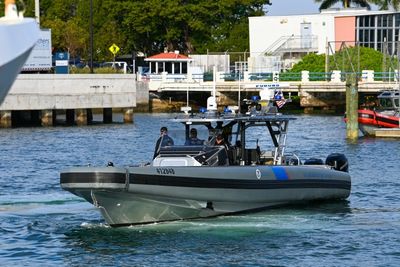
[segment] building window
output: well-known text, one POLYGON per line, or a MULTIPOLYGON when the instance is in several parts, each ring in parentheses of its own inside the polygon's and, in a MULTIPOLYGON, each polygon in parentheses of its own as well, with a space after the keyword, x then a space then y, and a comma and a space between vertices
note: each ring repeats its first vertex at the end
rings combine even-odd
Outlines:
POLYGON ((391 55, 397 54, 397 46, 396 42, 398 42, 400 38, 400 12, 395 13, 378 15, 371 15, 361 16, 357 17, 356 31, 357 41, 360 45, 367 47, 373 48, 381 52, 385 52, 391 55))

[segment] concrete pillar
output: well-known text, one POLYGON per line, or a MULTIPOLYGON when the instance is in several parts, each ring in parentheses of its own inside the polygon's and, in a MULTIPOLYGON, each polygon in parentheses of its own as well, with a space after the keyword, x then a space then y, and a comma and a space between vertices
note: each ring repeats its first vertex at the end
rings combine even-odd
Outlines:
POLYGON ((67 109, 66 112, 66 124, 69 125, 73 125, 75 122, 75 110, 71 109, 67 109))
POLYGON ((93 122, 93 114, 92 109, 86 109, 87 115, 87 123, 90 124, 93 122))
POLYGON ((250 74, 249 76, 250 72, 248 71, 244 71, 244 76, 243 80, 246 82, 250 81, 250 74))
POLYGON ((358 138, 358 130, 359 132, 358 125, 358 83, 357 78, 355 73, 346 75, 346 119, 347 117, 346 129, 347 139, 353 139, 353 140, 358 138))
MULTIPOLYGON (((193 82, 193 77, 192 68, 188 68, 186 78, 187 82, 193 82)), ((196 77, 197 79, 200 77, 196 77)))
POLYGON ((0 128, 11 128, 12 126, 12 120, 11 111, 0 111, 0 128))
POLYGON ((41 113, 41 124, 44 128, 45 127, 53 126, 53 110, 42 110, 41 113))
POLYGON ((216 76, 216 82, 223 82, 224 80, 225 73, 223 72, 216 72, 215 78, 216 76))
POLYGON ((168 74, 167 72, 163 72, 161 73, 162 81, 163 83, 168 82, 167 78, 168 74))
POLYGON ((103 111, 103 123, 112 123, 112 108, 104 108, 103 111))
POLYGON ((280 77, 279 76, 279 72, 277 71, 273 71, 272 74, 272 82, 279 82, 280 77))
POLYGON ((301 71, 301 81, 304 82, 309 82, 309 71, 301 71))
POLYGON ((133 123, 133 108, 127 108, 125 109, 124 110, 124 123, 133 123))
POLYGON ((88 125, 86 124, 88 124, 87 117, 87 110, 85 109, 77 109, 76 112, 76 122, 78 126, 88 125))
POLYGON ((373 82, 374 80, 374 71, 372 70, 362 70, 362 81, 365 82, 373 82))
POLYGON ((331 76, 331 82, 341 82, 341 71, 337 70, 333 70, 331 76))

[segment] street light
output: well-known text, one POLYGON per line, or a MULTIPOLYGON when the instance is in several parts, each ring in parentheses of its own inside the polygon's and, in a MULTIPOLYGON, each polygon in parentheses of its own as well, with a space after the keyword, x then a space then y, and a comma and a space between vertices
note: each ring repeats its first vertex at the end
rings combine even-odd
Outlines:
POLYGON ((93 0, 90 0, 90 73, 94 74, 93 73, 93 0))

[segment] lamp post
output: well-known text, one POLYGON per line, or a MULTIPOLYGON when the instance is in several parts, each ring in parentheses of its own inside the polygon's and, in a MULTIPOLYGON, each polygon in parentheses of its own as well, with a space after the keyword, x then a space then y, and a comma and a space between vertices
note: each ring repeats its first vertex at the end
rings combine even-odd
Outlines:
POLYGON ((35 0, 35 17, 38 24, 40 25, 40 2, 39 0, 35 0))
POLYGON ((90 0, 90 73, 94 74, 93 73, 93 0, 90 0))

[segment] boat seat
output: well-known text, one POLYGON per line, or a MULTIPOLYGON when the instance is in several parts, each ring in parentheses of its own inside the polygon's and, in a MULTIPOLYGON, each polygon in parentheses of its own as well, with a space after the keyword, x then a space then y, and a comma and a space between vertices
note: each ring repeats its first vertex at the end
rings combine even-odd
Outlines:
POLYGON ((245 149, 245 161, 246 165, 258 164, 260 160, 260 151, 257 149, 245 149))
POLYGON ((261 151, 261 153, 259 157, 260 164, 267 165, 272 165, 274 161, 274 151, 267 150, 265 151, 261 151))

